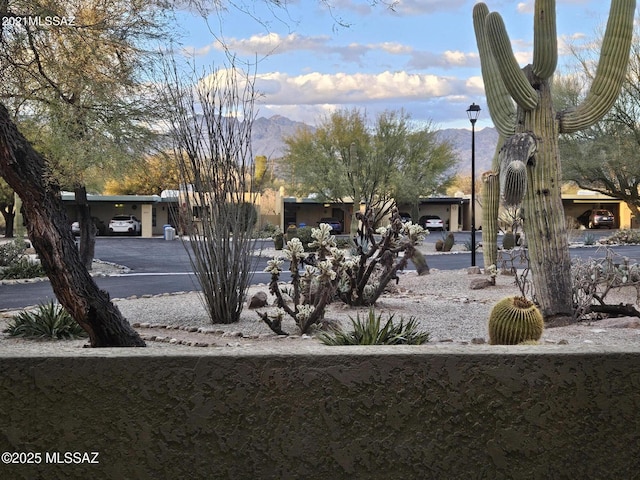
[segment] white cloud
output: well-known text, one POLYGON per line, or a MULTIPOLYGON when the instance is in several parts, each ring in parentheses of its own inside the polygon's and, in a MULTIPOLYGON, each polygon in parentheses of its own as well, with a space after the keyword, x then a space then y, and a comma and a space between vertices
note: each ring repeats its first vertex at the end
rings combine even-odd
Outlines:
MULTIPOLYGON (((342 73, 330 74, 316 72, 300 75, 292 75, 281 72, 257 74, 255 88, 259 95, 257 106, 260 116, 281 115, 299 121, 314 123, 322 116, 340 108, 361 108, 373 114, 386 110, 406 109, 416 120, 429 119, 437 123, 449 121, 448 115, 457 116, 472 100, 477 102, 485 94, 481 77, 473 77, 470 81, 453 77, 422 74, 413 74, 402 71, 386 71, 378 74, 357 73, 353 74, 342 73)), ((213 85, 212 78, 202 79, 201 85, 209 83, 213 85)), ((226 71, 221 71, 218 75, 224 75, 226 71)))
POLYGON ((256 89, 264 93, 264 102, 270 104, 288 105, 295 104, 343 104, 377 102, 402 99, 407 100, 434 97, 442 97, 456 93, 460 87, 464 87, 464 83, 455 78, 421 74, 410 74, 406 72, 391 72, 387 71, 378 74, 348 73, 327 74, 316 72, 295 76, 279 72, 258 75, 256 89))
POLYGON ((398 14, 404 16, 411 16, 428 14, 432 14, 438 12, 449 12, 454 11, 466 6, 467 2, 466 0, 432 0, 428 1, 420 0, 398 0, 394 5, 393 10, 398 14))
POLYGON ((517 8, 517 12, 523 14, 533 14, 534 12, 534 1, 530 0, 528 2, 524 2, 518 3, 517 8))

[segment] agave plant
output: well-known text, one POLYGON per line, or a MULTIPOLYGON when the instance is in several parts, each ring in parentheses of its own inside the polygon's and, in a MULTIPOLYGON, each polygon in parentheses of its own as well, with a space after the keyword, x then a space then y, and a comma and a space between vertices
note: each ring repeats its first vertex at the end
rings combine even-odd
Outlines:
POLYGON ((55 339, 73 339, 87 336, 87 334, 63 307, 50 301, 49 303, 40 305, 33 311, 23 311, 13 317, 4 332, 12 336, 28 338, 55 339))
POLYGON ((370 309, 368 315, 362 320, 358 314, 355 320, 350 316, 353 330, 346 332, 340 328, 332 334, 324 333, 319 338, 324 344, 332 346, 349 345, 419 345, 428 342, 430 333, 418 331, 418 323, 416 317, 412 317, 405 323, 402 317, 399 324, 393 324, 394 315, 392 313, 383 326, 382 321, 382 314, 376 316, 374 309, 370 309))

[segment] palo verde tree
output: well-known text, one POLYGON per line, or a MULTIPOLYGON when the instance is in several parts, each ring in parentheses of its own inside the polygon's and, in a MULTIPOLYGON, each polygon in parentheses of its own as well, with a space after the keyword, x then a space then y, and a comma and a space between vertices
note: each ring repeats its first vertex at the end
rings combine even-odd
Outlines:
POLYGON ((228 68, 217 68, 204 75, 195 75, 185 78, 178 73, 175 62, 168 62, 165 77, 165 102, 168 107, 169 130, 180 173, 181 186, 181 222, 189 239, 185 246, 203 293, 206 308, 213 323, 233 323, 239 321, 255 262, 252 255, 255 244, 252 233, 257 217, 254 187, 254 165, 251 147, 251 130, 255 116, 253 108, 256 96, 253 76, 240 70, 233 64, 228 68))
POLYGON ((180 175, 177 163, 172 153, 160 152, 154 155, 147 156, 134 162, 124 174, 106 181, 103 191, 108 195, 159 195, 165 190, 178 190, 180 182, 180 175))
POLYGON ((564 133, 572 133, 589 127, 602 118, 614 104, 624 80, 632 37, 636 0, 612 0, 598 66, 588 93, 578 108, 555 111, 551 94, 552 78, 557 66, 557 40, 555 10, 555 0, 536 0, 534 11, 534 40, 533 63, 521 69, 517 63, 501 16, 495 12, 490 13, 485 3, 474 5, 473 18, 490 114, 504 140, 499 156, 499 180, 503 201, 507 204, 517 204, 521 201, 536 295, 546 322, 572 318, 573 311, 568 241, 561 197, 561 168, 558 150, 558 135, 564 133))
POLYGON ((146 346, 144 342, 110 300, 108 293, 100 290, 82 263, 67 221, 67 217, 59 193, 59 188, 49 170, 47 163, 18 130, 4 105, 0 104, 0 174, 22 199, 22 207, 29 237, 50 280, 53 291, 61 304, 89 335, 92 347, 146 346))
MULTIPOLYGON (((411 128, 409 115, 404 112, 387 111, 378 116, 373 126, 369 125, 366 115, 357 109, 338 111, 323 119, 314 131, 303 129, 285 139, 287 150, 283 162, 295 192, 299 194, 316 193, 320 199, 338 204, 352 198, 355 206, 362 202, 375 213, 376 221, 389 213, 394 205, 394 201, 413 203, 421 196, 444 191, 452 177, 447 173, 455 164, 456 160, 450 145, 438 141, 430 126, 420 129, 411 128)), ((355 217, 359 210, 354 208, 350 232, 354 235, 359 224, 355 217)))
POLYGON ((88 269, 93 258, 94 234, 85 189, 100 191, 103 179, 117 168, 125 165, 147 148, 153 137, 148 127, 155 114, 147 75, 154 65, 153 42, 167 37, 166 19, 167 11, 163 2, 142 0, 90 0, 82 2, 70 2, 63 0, 6 0, 0 4, 3 23, 0 39, 0 97, 6 104, 23 133, 48 160, 50 169, 62 188, 75 191, 78 217, 81 227, 81 256, 88 269), (46 17, 58 19, 55 24, 48 25, 38 21, 46 17))

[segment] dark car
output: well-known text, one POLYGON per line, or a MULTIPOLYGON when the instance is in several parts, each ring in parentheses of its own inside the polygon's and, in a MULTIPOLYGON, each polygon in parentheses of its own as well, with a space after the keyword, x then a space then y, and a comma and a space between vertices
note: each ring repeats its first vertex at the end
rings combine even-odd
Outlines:
POLYGON ((399 216, 402 222, 403 223, 407 223, 412 221, 412 218, 410 214, 405 212, 399 212, 399 216))
POLYGON ((343 226, 341 221, 336 218, 330 217, 322 217, 318 223, 325 223, 330 225, 332 229, 332 233, 337 234, 341 234, 343 231, 343 226))
MULTIPOLYGON (((106 224, 101 219, 92 216, 91 219, 96 229, 96 235, 105 235, 107 230, 106 224)), ((72 233, 77 236, 80 235, 80 225, 78 221, 74 221, 71 226, 72 233)))
POLYGON ((418 224, 427 230, 435 230, 444 231, 444 224, 442 220, 439 216, 433 215, 425 215, 419 218, 418 224))
POLYGON ((578 222, 590 229, 604 227, 613 228, 615 219, 614 215, 610 211, 603 209, 594 209, 586 211, 577 218, 578 222))

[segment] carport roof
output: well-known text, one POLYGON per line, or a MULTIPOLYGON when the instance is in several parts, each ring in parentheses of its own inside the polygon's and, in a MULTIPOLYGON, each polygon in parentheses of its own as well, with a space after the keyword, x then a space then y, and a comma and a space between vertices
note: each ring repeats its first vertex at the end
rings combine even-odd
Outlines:
MULTIPOLYGON (((458 197, 420 197, 419 200, 420 204, 464 204, 470 202, 470 198, 458 197)), ((297 203, 320 204, 328 203, 335 204, 336 202, 325 201, 317 198, 307 197, 303 198, 289 197, 283 197, 283 203, 297 203)), ((341 203, 350 204, 354 203, 349 199, 347 199, 341 203)))
MULTIPOLYGON (((157 195, 105 195, 87 194, 87 201, 92 202, 128 203, 144 203, 149 204, 158 203, 162 201, 175 201, 175 198, 168 198, 164 199, 157 195)), ((61 197, 63 201, 74 202, 75 200, 75 196, 74 192, 65 192, 61 192, 61 197)))

